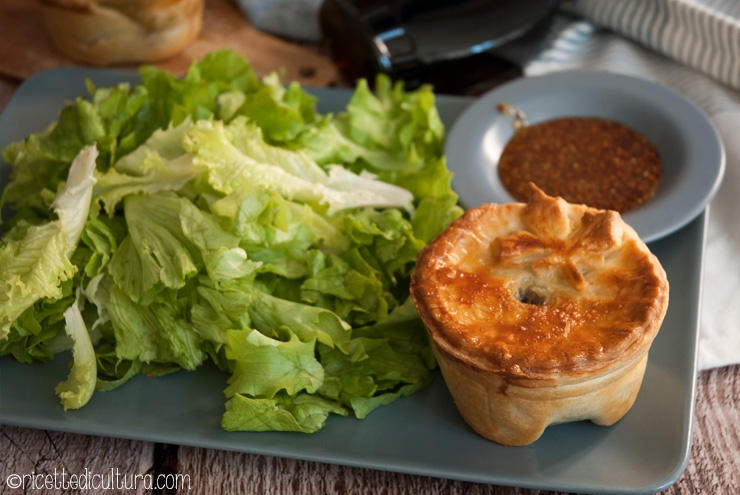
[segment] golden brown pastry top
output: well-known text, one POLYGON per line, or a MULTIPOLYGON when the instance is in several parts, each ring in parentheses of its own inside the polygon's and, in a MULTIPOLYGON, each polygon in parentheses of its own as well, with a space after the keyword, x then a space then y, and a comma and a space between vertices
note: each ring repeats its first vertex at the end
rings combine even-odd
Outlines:
POLYGON ((668 305, 668 284, 664 270, 655 256, 616 212, 569 204, 562 199, 549 197, 534 186, 530 203, 489 204, 469 210, 422 251, 411 284, 412 296, 435 343, 446 355, 474 368, 504 374, 512 378, 552 379, 566 372, 581 373, 595 372, 620 358, 649 346, 658 331, 668 305))
POLYGON ((172 57, 183 50, 196 39, 201 30, 203 19, 204 0, 40 0, 39 4, 47 30, 55 46, 64 54, 77 61, 100 66, 121 64, 157 62, 172 57))

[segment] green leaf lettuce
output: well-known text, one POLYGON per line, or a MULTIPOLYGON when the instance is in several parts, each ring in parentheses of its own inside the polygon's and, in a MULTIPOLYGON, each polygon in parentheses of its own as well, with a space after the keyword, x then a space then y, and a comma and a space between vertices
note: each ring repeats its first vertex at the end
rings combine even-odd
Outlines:
POLYGON ((156 376, 181 370, 194 371, 209 360, 224 372, 224 413, 221 426, 228 430, 317 432, 332 414, 366 417, 374 409, 420 390, 431 381, 436 366, 426 333, 409 297, 409 279, 420 249, 461 213, 443 154, 444 131, 429 86, 410 92, 380 75, 373 90, 361 80, 346 109, 334 114, 318 114, 316 97, 295 83, 284 85, 274 73, 259 80, 248 62, 232 51, 216 51, 194 64, 182 79, 150 66, 141 68, 141 84, 99 88, 88 82, 89 95, 68 103, 48 128, 4 148, 3 157, 12 170, 0 202, 8 213, 0 246, 0 353, 22 361, 47 360, 72 344, 73 358, 71 373, 56 389, 65 409, 84 406, 94 390, 111 391, 142 374, 156 376))

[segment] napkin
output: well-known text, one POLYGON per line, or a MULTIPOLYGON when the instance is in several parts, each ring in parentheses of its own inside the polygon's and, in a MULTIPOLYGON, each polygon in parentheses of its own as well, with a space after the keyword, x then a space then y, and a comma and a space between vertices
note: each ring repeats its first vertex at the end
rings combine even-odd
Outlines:
POLYGON ((710 204, 700 320, 699 369, 707 369, 740 363, 740 224, 740 140, 737 134, 740 127, 740 2, 732 0, 587 0, 573 2, 566 7, 567 15, 555 21, 548 47, 525 65, 525 75, 538 75, 555 71, 580 68, 612 71, 644 78, 674 89, 704 110, 720 134, 726 150, 726 174, 718 193, 710 204))

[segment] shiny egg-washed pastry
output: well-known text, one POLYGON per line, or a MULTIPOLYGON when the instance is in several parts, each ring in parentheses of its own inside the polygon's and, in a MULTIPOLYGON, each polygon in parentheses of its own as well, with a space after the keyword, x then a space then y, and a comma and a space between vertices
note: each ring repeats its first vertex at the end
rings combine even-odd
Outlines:
POLYGON ((204 0, 40 0, 41 11, 48 31, 56 47, 63 53, 76 61, 99 66, 130 63, 157 62, 173 56, 189 45, 198 35, 202 26, 204 0))
POLYGON ((468 210, 421 252, 411 284, 412 297, 429 332, 443 376, 463 418, 480 435, 503 445, 526 445, 538 439, 548 425, 588 419, 599 425, 612 425, 631 409, 642 383, 649 350, 666 314, 669 295, 668 279, 660 263, 618 213, 568 203, 561 198, 552 198, 533 186, 529 203, 489 204, 468 210))

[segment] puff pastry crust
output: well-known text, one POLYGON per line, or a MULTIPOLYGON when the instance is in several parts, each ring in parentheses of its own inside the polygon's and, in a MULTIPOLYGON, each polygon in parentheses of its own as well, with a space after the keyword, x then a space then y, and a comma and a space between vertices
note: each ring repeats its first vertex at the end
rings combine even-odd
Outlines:
POLYGON ((41 11, 48 31, 56 47, 64 54, 77 61, 98 66, 158 62, 178 54, 197 38, 202 28, 204 0, 40 0, 41 11))
POLYGON ((537 439, 548 425, 588 418, 599 424, 613 424, 630 409, 639 391, 650 347, 662 323, 668 306, 669 284, 661 264, 617 212, 570 204, 561 198, 552 198, 533 186, 529 203, 487 204, 467 211, 421 252, 411 284, 411 294, 431 336, 440 367, 460 412, 473 428, 488 439, 507 445, 525 445, 537 439))

